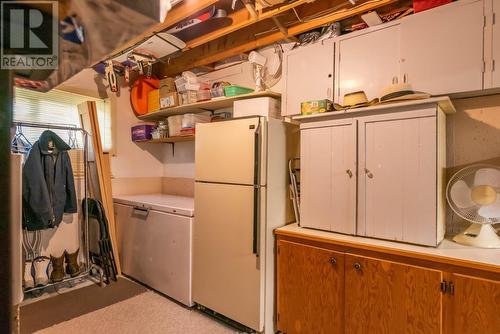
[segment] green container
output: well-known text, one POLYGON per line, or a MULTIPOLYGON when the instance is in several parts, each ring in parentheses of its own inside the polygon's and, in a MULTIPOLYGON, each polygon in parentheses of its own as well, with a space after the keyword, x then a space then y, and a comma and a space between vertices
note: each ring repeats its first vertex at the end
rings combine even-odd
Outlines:
POLYGON ((251 93, 255 90, 248 88, 244 87, 235 85, 230 85, 232 86, 225 86, 224 89, 225 96, 231 97, 234 96, 251 93))

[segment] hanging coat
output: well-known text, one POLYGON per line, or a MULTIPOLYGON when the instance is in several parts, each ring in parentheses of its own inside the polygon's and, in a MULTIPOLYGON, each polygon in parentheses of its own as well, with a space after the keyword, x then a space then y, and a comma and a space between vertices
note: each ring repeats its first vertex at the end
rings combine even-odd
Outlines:
POLYGON ((37 142, 35 142, 23 167, 23 227, 29 230, 39 230, 56 227, 59 225, 63 217, 63 213, 77 213, 77 201, 72 168, 70 159, 67 151, 71 149, 60 137, 50 130, 46 130, 42 134, 37 142), (53 144, 53 149, 49 152, 49 144, 50 140, 53 144))

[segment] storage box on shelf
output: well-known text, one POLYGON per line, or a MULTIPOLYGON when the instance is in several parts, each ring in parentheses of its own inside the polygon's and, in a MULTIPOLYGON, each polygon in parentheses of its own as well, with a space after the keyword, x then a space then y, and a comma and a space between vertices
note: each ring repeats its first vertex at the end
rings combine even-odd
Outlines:
POLYGON ((198 114, 188 113, 183 115, 182 122, 182 129, 193 128, 195 127, 196 123, 207 123, 211 121, 211 117, 210 114, 198 114))
POLYGON ((141 141, 147 141, 151 139, 152 139, 152 132, 154 128, 154 123, 141 123, 143 124, 138 124, 132 127, 131 130, 131 137, 132 141, 140 142, 141 141))
POLYGON ((253 89, 236 85, 231 85, 229 86, 225 86, 224 88, 224 92, 225 96, 232 97, 230 96, 235 96, 244 94, 248 94, 254 91, 253 89))
POLYGON ((210 85, 207 80, 197 77, 194 73, 190 72, 183 72, 181 76, 177 77, 175 80, 175 85, 180 95, 180 104, 188 104, 195 103, 199 101, 210 100, 211 97, 210 92, 210 85))
POLYGON ((154 90, 148 93, 148 100, 147 98, 148 104, 148 113, 153 112, 154 112, 160 109, 160 91, 157 89, 154 90))
POLYGON ((259 116, 263 116, 276 118, 280 118, 280 108, 281 104, 279 100, 269 97, 261 97, 252 99, 240 100, 234 102, 233 113, 233 117, 259 116))
POLYGON ((166 108, 175 107, 179 105, 180 104, 179 99, 179 94, 175 92, 172 92, 168 93, 163 96, 162 97, 160 92, 160 108, 166 108))

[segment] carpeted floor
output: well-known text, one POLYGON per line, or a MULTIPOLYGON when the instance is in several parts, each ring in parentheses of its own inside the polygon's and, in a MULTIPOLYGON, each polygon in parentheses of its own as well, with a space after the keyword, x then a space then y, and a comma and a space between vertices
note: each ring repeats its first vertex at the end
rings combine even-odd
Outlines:
POLYGON ((230 334, 238 332, 222 323, 193 309, 189 309, 135 282, 125 278, 122 278, 103 288, 95 285, 78 289, 53 297, 38 301, 22 306, 20 310, 20 320, 21 334, 35 333, 42 334, 85 334, 89 333, 124 334, 130 333, 153 334, 230 334))
POLYGON ((150 291, 112 305, 36 332, 36 334, 60 334, 64 333, 79 334, 95 333, 124 334, 135 333, 153 334, 234 334, 236 331, 196 311, 185 308, 168 299, 154 292, 150 291))
POLYGON ((25 305, 20 308, 20 322, 21 334, 28 334, 36 331, 80 316, 97 310, 119 302, 149 291, 149 290, 141 285, 129 280, 125 278, 120 278, 117 282, 113 282, 108 286, 102 288, 96 285, 89 286, 78 289, 56 296, 25 305))

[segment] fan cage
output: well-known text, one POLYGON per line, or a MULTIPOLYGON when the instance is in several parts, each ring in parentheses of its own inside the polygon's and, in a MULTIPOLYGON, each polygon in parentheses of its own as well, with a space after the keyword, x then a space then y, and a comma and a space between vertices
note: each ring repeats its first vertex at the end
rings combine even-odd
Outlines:
POLYGON ((471 207, 467 208, 461 208, 456 205, 451 198, 451 189, 455 183, 461 180, 465 182, 469 186, 473 183, 475 175, 478 170, 486 168, 491 169, 497 169, 500 173, 500 167, 494 165, 482 164, 476 164, 467 167, 460 170, 452 176, 448 183, 446 191, 446 197, 449 205, 456 214, 463 219, 473 223, 480 224, 495 224, 500 223, 500 217, 496 217, 490 218, 481 216, 477 211, 482 207, 479 205, 475 205, 471 207))

